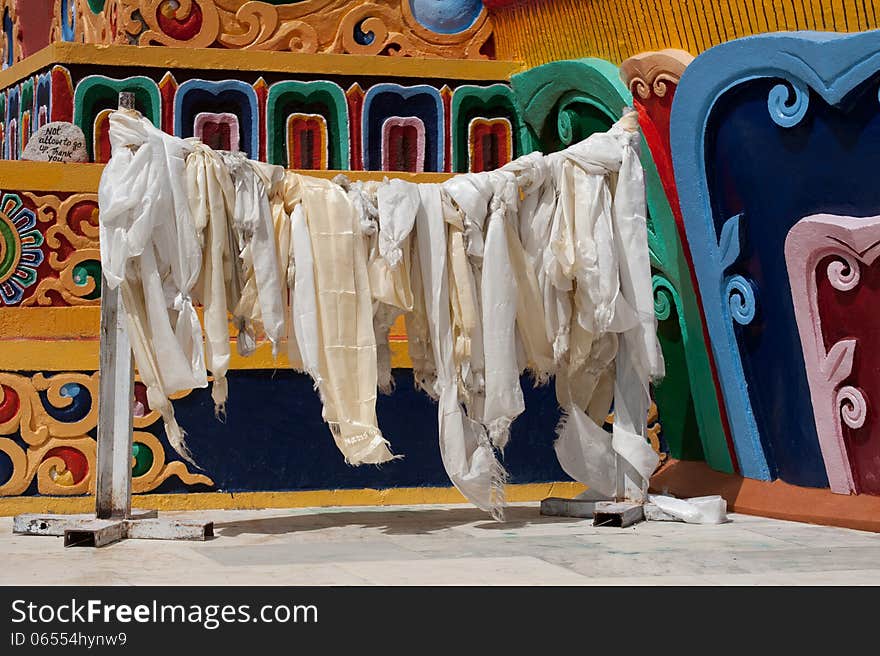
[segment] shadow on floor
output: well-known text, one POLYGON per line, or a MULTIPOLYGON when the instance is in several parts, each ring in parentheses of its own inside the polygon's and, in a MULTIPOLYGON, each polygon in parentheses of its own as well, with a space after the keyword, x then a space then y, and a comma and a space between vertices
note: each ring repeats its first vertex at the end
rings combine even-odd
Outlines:
POLYGON ((505 522, 492 521, 487 513, 473 507, 430 509, 339 511, 331 511, 215 524, 215 534, 224 537, 233 537, 245 534, 274 535, 339 527, 356 526, 381 529, 383 533, 390 535, 422 535, 473 523, 475 528, 489 530, 511 530, 529 525, 561 523, 576 521, 568 518, 540 516, 538 507, 521 507, 515 506, 505 509, 505 522))

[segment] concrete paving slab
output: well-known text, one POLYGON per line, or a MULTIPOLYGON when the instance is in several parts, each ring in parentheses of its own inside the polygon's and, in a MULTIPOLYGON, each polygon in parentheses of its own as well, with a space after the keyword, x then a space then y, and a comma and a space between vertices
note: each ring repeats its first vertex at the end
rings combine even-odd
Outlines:
POLYGON ((593 527, 589 521, 540 516, 537 503, 511 505, 504 523, 494 522, 483 512, 466 505, 281 509, 163 513, 180 519, 214 520, 216 537, 206 542, 173 542, 129 540, 100 549, 64 549, 60 538, 12 535, 12 518, 0 518, 0 585, 42 584, 47 585, 528 585, 880 585, 880 534, 739 515, 723 526, 698 526, 667 522, 648 522, 624 529, 593 527))

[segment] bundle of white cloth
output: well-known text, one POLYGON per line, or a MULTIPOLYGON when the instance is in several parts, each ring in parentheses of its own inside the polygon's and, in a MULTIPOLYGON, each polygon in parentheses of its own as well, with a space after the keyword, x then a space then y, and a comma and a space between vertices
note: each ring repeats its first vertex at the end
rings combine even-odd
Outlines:
POLYGON ((275 355, 284 344, 291 366, 311 376, 323 402, 323 417, 348 464, 381 464, 395 458, 376 421, 376 394, 393 389, 389 328, 403 314, 416 385, 437 401, 441 456, 451 480, 467 499, 501 520, 507 475, 499 457, 509 440, 511 425, 524 410, 521 376, 528 372, 539 386, 555 376, 557 396, 565 414, 554 446, 563 469, 597 496, 643 500, 658 457, 645 438, 650 382, 663 376, 663 361, 656 337, 646 225, 645 192, 636 115, 629 113, 610 129, 556 154, 528 154, 493 172, 455 175, 442 184, 417 184, 397 179, 367 182, 309 177, 165 134, 135 112, 120 110, 109 117, 112 157, 103 174, 99 192, 102 261, 108 288, 120 287, 135 359, 151 407, 161 412, 171 445, 191 462, 183 431, 176 423, 170 395, 209 384, 219 417, 225 410, 232 337, 241 356, 254 352, 260 334, 270 341, 275 355), (615 417, 612 434, 602 427, 613 400, 615 417), (204 307, 204 334, 194 306, 204 307))

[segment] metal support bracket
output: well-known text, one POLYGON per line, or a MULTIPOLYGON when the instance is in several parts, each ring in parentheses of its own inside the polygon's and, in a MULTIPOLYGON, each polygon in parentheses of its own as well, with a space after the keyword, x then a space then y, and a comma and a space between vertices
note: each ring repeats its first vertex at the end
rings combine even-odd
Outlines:
POLYGON ((642 504, 629 502, 597 502, 593 518, 593 525, 598 527, 603 526, 625 528, 634 524, 644 521, 645 517, 642 504))
POLYGON ((15 517, 13 527, 14 534, 64 537, 64 547, 101 547, 125 539, 159 539, 203 541, 213 537, 213 522, 168 519, 160 518, 155 510, 133 510, 131 518, 107 519, 100 519, 93 515, 22 514, 15 517))

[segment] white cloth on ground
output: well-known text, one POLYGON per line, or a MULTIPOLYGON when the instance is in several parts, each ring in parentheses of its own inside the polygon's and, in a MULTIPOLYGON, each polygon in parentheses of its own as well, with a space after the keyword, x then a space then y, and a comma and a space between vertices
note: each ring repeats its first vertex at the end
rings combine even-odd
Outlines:
POLYGON ((679 499, 665 495, 648 495, 648 502, 654 505, 666 514, 686 523, 701 524, 720 524, 727 522, 727 504, 725 499, 718 495, 679 499))

